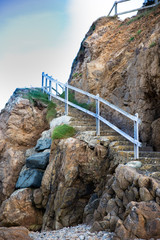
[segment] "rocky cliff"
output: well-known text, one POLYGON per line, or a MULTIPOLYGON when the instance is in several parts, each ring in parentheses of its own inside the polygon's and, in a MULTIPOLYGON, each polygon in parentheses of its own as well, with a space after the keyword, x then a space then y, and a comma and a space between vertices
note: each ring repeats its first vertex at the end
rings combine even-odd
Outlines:
MULTIPOLYGON (((22 96, 30 90, 26 89, 17 89, 0 114, 0 236, 14 236, 18 230, 20 239, 23 232, 28 240, 28 231, 24 228, 8 229, 3 227, 23 226, 30 230, 41 230, 58 229, 83 223, 91 225, 93 231, 111 231, 115 233, 114 240, 128 240, 140 238, 147 239, 160 239, 160 208, 159 153, 155 153, 152 160, 150 154, 141 158, 140 166, 134 165, 127 166, 129 157, 123 153, 127 149, 131 150, 133 146, 120 136, 115 134, 111 129, 102 126, 103 136, 95 136, 95 119, 72 108, 69 111, 70 117, 64 117, 64 105, 57 101, 57 117, 49 125, 46 119, 46 105, 39 102, 32 103, 22 96), (51 140, 51 134, 55 126, 68 122, 77 129, 75 136, 65 139, 51 140), (147 170, 143 165, 148 160, 147 170), (121 151, 117 152, 120 144, 121 151)), ((160 71, 160 41, 159 8, 147 13, 140 13, 136 19, 126 20, 122 22, 115 18, 100 18, 93 24, 82 43, 79 53, 74 61, 69 82, 75 86, 95 94, 99 93, 104 98, 127 111, 133 114, 138 112, 142 121, 140 132, 141 139, 144 143, 153 145, 155 149, 159 151, 160 123, 160 87, 159 83, 160 71)), ((122 118, 118 115, 101 106, 101 114, 127 130, 131 130, 127 122, 122 122, 122 118)), ((81 95, 76 95, 77 100, 82 101, 81 95)))
MULTIPOLYGON (((132 114, 138 113, 142 123, 140 127, 140 139, 143 143, 148 144, 153 146, 156 151, 160 150, 160 95, 160 11, 160 7, 146 12, 140 12, 137 16, 122 22, 117 18, 111 18, 103 17, 94 22, 83 40, 79 51, 73 63, 71 74, 69 80, 70 84, 94 94, 100 94, 101 97, 132 114)), ((101 105, 101 114, 105 116, 120 127, 129 131, 131 130, 129 123, 120 115, 113 112, 109 109, 101 105)), ((82 101, 82 97, 77 95, 77 98, 82 101)))

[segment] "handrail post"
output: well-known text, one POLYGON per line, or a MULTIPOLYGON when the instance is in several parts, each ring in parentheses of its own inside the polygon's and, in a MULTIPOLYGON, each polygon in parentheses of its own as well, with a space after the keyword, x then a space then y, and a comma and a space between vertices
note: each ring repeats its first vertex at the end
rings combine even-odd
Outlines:
POLYGON ((68 115, 68 83, 66 83, 65 86, 65 115, 68 115))
POLYGON ((52 82, 50 78, 49 81, 49 99, 51 102, 51 94, 52 86, 52 82))
POLYGON ((58 94, 58 84, 56 79, 56 97, 58 94))
POLYGON ((115 1, 115 14, 117 17, 117 1, 115 1))
POLYGON ((96 102, 96 135, 99 136, 100 134, 100 122, 99 118, 100 108, 99 98, 99 94, 97 94, 96 97, 97 97, 96 102))
POLYGON ((44 72, 42 72, 42 88, 41 86, 43 93, 44 91, 44 72))
POLYGON ((47 84, 48 78, 48 74, 46 74, 45 84, 45 88, 47 91, 47 84))
POLYGON ((139 140, 139 126, 138 117, 138 113, 137 113, 134 115, 138 118, 136 119, 138 120, 134 121, 134 138, 137 142, 137 144, 134 144, 134 157, 135 159, 139 159, 139 148, 138 144, 139 140))

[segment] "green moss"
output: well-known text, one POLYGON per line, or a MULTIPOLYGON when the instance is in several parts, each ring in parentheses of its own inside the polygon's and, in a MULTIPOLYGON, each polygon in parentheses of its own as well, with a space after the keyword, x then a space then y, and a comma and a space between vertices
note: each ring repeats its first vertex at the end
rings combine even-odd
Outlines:
POLYGON ((56 139, 68 138, 74 136, 76 132, 76 131, 73 127, 66 124, 64 124, 59 126, 58 126, 54 128, 52 135, 52 138, 53 140, 56 139))
POLYGON ((137 35, 139 35, 142 31, 140 28, 137 32, 137 35))

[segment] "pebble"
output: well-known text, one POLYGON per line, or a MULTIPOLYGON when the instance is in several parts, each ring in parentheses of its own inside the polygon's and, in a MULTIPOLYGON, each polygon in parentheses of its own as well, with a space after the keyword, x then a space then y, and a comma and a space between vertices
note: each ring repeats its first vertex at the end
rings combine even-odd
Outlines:
POLYGON ((90 226, 83 224, 73 227, 66 227, 62 229, 58 230, 51 231, 35 232, 30 232, 29 235, 33 240, 73 240, 110 240, 113 238, 114 234, 114 233, 103 231, 101 231, 97 233, 93 232, 95 233, 90 232, 90 226))

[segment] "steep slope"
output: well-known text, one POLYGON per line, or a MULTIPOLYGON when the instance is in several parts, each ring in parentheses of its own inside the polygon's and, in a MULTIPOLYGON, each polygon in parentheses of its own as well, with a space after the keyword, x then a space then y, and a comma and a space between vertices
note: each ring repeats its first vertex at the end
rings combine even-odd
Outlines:
MULTIPOLYGON (((160 63, 160 9, 159 7, 148 12, 142 12, 132 19, 127 19, 122 22, 117 18, 111 18, 103 17, 94 22, 83 40, 79 51, 73 63, 71 74, 69 80, 70 84, 89 92, 95 94, 99 93, 101 97, 108 100, 123 109, 132 114, 138 113, 142 121, 140 128, 140 140, 145 144, 153 145, 155 150, 160 150, 160 127, 159 129, 160 121, 160 63)), ((101 107, 101 114, 105 116, 110 120, 122 128, 131 132, 132 128, 126 120, 125 120, 119 115, 102 106, 101 107)), ((82 101, 80 95, 75 96, 82 101)))

